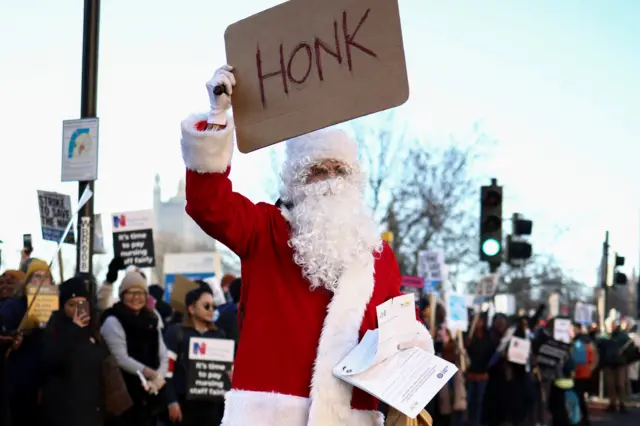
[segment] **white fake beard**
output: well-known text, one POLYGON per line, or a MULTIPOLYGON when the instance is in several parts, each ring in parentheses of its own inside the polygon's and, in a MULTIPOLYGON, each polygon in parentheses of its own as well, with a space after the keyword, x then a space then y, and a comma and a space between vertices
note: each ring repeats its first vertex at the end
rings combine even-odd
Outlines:
POLYGON ((339 280, 346 267, 383 249, 378 229, 370 211, 366 206, 362 190, 355 177, 345 179, 339 178, 310 184, 300 185, 290 190, 291 200, 295 205, 291 212, 292 234, 288 244, 294 249, 294 262, 302 268, 303 276, 309 280, 311 290, 322 287, 334 292, 337 288, 339 280))

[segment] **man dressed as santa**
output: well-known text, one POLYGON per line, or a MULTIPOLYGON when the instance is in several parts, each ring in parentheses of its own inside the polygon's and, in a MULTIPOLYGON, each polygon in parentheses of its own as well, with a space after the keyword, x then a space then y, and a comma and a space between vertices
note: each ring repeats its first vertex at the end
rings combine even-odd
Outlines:
MULTIPOLYGON (((401 275, 393 251, 383 242, 370 212, 365 206, 364 192, 366 179, 358 161, 356 143, 341 130, 328 128, 295 138, 286 143, 286 159, 282 172, 283 187, 278 204, 254 203, 234 191, 229 176, 233 145, 234 121, 228 111, 235 79, 230 66, 223 66, 206 85, 211 103, 210 113, 191 116, 182 122, 182 153, 186 168, 186 211, 206 233, 231 249, 242 260, 242 292, 239 310, 241 335, 234 366, 232 390, 227 394, 223 426, 382 426, 384 420, 375 398, 333 376, 332 369, 355 347, 366 331, 377 328, 376 306, 400 294, 401 275), (215 95, 213 89, 223 85, 226 93, 215 95)), ((433 354, 433 343, 426 329, 416 321, 416 337, 402 347, 420 347, 433 354)))

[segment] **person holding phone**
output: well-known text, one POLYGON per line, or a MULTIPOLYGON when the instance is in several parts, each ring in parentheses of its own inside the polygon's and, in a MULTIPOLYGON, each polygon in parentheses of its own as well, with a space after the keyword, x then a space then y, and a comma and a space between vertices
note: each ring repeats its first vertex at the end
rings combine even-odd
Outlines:
POLYGON ((59 310, 53 313, 47 325, 44 336, 44 348, 45 380, 42 396, 42 412, 48 425, 81 426, 89 425, 102 426, 105 421, 104 403, 105 399, 102 369, 103 362, 109 354, 98 331, 96 321, 92 321, 89 291, 83 279, 78 276, 64 282, 59 288, 59 310))

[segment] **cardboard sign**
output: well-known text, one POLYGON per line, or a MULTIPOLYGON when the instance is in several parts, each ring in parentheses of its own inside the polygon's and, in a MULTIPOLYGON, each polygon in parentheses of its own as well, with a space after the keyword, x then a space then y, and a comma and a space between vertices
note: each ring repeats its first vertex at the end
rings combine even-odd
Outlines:
POLYGON ((221 400, 231 388, 231 381, 228 374, 231 370, 233 364, 235 343, 233 340, 208 338, 201 338, 191 337, 189 341, 189 366, 187 376, 187 392, 186 399, 191 400, 221 400))
POLYGON ((133 265, 140 268, 155 266, 155 259, 153 235, 154 218, 154 214, 152 210, 143 210, 124 213, 114 213, 112 216, 114 256, 123 258, 124 268, 133 265))
POLYGON ((171 298, 169 303, 174 310, 184 313, 186 313, 185 299, 188 292, 194 289, 198 288, 198 284, 188 279, 181 275, 175 275, 171 293, 171 298))
POLYGON ((27 304, 30 308, 27 317, 27 321, 24 328, 44 328, 48 322, 53 312, 59 310, 59 298, 58 287, 54 285, 42 285, 38 292, 38 285, 31 284, 26 287, 27 293, 27 304))
POLYGON ((225 32, 227 63, 234 67, 237 84, 233 92, 233 110, 238 148, 244 154, 299 135, 362 116, 401 105, 408 99, 409 91, 398 4, 398 0, 292 0, 230 25, 225 32))
MULTIPOLYGON (((71 201, 69 195, 53 192, 42 191, 38 190, 38 200, 40 215, 43 240, 59 242, 63 235, 72 217, 71 201)), ((75 243, 73 231, 70 231, 66 236, 64 242, 71 244, 75 243)))

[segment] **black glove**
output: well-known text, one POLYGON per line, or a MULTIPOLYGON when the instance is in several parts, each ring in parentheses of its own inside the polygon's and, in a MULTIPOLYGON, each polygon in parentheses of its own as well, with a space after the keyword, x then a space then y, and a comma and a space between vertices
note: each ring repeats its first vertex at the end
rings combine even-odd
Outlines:
POLYGON ((119 271, 124 268, 124 260, 120 257, 114 257, 109 265, 107 274, 106 278, 106 282, 113 283, 117 280, 119 271))

